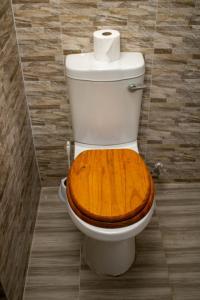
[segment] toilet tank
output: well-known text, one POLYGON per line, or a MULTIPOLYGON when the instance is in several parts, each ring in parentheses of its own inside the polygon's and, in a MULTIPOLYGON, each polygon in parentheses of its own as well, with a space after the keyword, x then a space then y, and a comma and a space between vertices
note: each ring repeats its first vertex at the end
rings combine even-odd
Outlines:
POLYGON ((106 62, 100 62, 95 59, 93 53, 77 54, 71 54, 66 57, 66 71, 69 91, 69 95, 72 117, 72 123, 74 139, 76 142, 95 145, 111 145, 131 142, 137 140, 139 122, 141 106, 145 66, 143 57, 141 53, 123 52, 119 60, 110 63, 106 62))

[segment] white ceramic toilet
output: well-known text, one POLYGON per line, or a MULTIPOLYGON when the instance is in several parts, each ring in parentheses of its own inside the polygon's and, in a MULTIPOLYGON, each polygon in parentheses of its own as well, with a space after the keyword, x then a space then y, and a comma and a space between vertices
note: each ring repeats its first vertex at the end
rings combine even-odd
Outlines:
POLYGON ((95 60, 93 53, 75 54, 66 56, 66 71, 68 83, 72 116, 73 133, 75 143, 74 160, 70 168, 67 180, 63 179, 59 189, 59 196, 66 204, 68 213, 76 226, 85 236, 83 252, 86 263, 99 274, 118 275, 127 271, 135 260, 135 237, 148 225, 154 210, 154 188, 151 176, 144 162, 139 155, 137 140, 145 68, 144 60, 141 53, 121 53, 120 59, 113 62, 102 62, 95 60))

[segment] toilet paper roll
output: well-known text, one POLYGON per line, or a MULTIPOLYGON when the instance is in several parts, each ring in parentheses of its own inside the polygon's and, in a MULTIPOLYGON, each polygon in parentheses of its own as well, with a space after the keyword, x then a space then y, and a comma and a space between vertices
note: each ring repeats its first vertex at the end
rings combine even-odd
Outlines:
POLYGON ((107 62, 111 62, 119 59, 120 57, 120 33, 116 30, 104 29, 106 30, 100 30, 96 31, 93 33, 94 43, 94 55, 96 60, 107 62))

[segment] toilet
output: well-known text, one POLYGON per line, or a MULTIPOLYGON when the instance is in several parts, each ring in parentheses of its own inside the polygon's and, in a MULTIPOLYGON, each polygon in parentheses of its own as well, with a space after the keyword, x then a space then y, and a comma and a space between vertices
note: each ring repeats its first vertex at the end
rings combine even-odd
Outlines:
POLYGON ((122 52, 119 59, 112 62, 104 62, 96 60, 93 53, 70 54, 66 58, 66 72, 68 84, 70 101, 74 142, 74 158, 69 170, 67 178, 62 179, 59 189, 59 196, 65 203, 69 214, 76 227, 84 234, 83 255, 85 261, 96 273, 116 276, 124 273, 130 268, 135 259, 135 238, 148 224, 151 219, 155 207, 154 198, 155 189, 151 175, 144 161, 139 153, 137 141, 144 78, 145 66, 142 54, 137 52, 122 52))

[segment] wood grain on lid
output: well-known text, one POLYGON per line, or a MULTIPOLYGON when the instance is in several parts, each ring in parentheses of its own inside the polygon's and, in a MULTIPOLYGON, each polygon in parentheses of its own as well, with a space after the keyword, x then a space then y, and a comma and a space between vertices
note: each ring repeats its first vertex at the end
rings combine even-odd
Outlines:
POLYGON ((113 222, 124 220, 137 214, 145 205, 149 198, 151 186, 150 175, 146 166, 140 155, 133 151, 128 149, 111 149, 107 150, 88 150, 81 153, 74 161, 71 167, 68 178, 68 188, 70 192, 70 196, 76 207, 86 215, 91 218, 102 221, 113 222))
POLYGON ((81 211, 77 208, 72 199, 70 193, 68 185, 67 187, 67 198, 70 205, 70 206, 76 215, 84 221, 94 226, 105 228, 118 228, 128 226, 133 224, 139 221, 144 217, 145 217, 151 208, 153 204, 154 197, 155 191, 154 184, 152 179, 150 176, 151 184, 151 189, 150 194, 148 200, 145 205, 138 213, 131 217, 127 219, 119 221, 111 222, 107 221, 103 221, 92 218, 86 215, 81 211))

